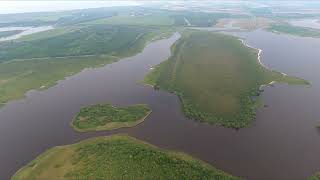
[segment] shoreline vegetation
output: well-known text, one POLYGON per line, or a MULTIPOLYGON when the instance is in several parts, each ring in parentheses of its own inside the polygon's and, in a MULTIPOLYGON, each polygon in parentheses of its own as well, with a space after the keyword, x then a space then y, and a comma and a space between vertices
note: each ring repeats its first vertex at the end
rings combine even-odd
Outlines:
POLYGON ((70 124, 75 131, 82 132, 97 131, 112 130, 122 128, 126 128, 135 126, 141 123, 151 114, 152 110, 145 104, 138 104, 125 107, 117 107, 110 104, 99 104, 81 108, 80 111, 71 122, 70 124))
POLYGON ((190 30, 183 31, 182 37, 171 47, 172 55, 168 60, 154 67, 151 71, 144 79, 144 83, 151 85, 156 89, 163 89, 177 94, 180 98, 185 115, 189 118, 212 124, 220 125, 230 128, 242 128, 250 126, 255 118, 256 110, 262 104, 259 98, 264 86, 275 82, 293 84, 309 85, 310 83, 300 78, 289 76, 287 74, 268 69, 261 61, 260 56, 263 51, 250 46, 242 40, 232 36, 209 32, 190 30))
POLYGON ((240 178, 228 174, 200 160, 193 158, 185 153, 175 152, 164 150, 140 140, 124 135, 115 135, 106 137, 98 137, 82 141, 75 144, 54 147, 48 150, 19 170, 13 175, 12 180, 33 179, 46 179, 49 177, 55 179, 93 179, 97 178, 106 179, 175 179, 178 177, 181 179, 211 179, 236 180, 240 178))
POLYGON ((303 37, 320 38, 320 30, 318 29, 314 29, 306 27, 302 27, 291 25, 288 23, 277 23, 279 24, 274 24, 267 28, 266 30, 267 30, 271 32, 281 34, 281 33, 286 34, 298 36, 303 37))
POLYGON ((148 43, 168 37, 175 31, 171 28, 162 28, 156 29, 152 27, 148 27, 100 25, 88 26, 74 26, 71 31, 70 28, 56 28, 48 32, 41 32, 30 35, 31 38, 25 37, 12 43, 4 42, 0 43, 0 50, 7 53, 1 53, 0 60, 0 106, 4 105, 9 101, 23 98, 28 91, 33 89, 42 90, 53 86, 60 80, 80 72, 86 68, 94 68, 103 66, 140 53, 148 43))

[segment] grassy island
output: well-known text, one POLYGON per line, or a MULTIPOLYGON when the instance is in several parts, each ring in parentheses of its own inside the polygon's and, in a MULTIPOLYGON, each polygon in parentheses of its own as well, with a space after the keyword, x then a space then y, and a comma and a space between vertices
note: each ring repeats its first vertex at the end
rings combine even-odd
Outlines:
POLYGON ((12 178, 13 180, 32 179, 86 179, 193 179, 228 180, 239 179, 215 168, 199 160, 194 159, 186 154, 166 151, 160 149, 156 147, 136 139, 126 136, 121 136, 117 135, 108 137, 100 137, 83 141, 79 143, 70 145, 55 147, 47 151, 18 171, 12 178))
POLYGON ((172 48, 172 56, 166 61, 155 67, 150 74, 145 77, 145 82, 155 87, 167 90, 171 92, 175 92, 181 99, 186 116, 205 122, 233 128, 240 128, 248 126, 255 118, 255 111, 260 103, 257 97, 262 90, 261 86, 275 81, 293 84, 308 84, 308 82, 302 79, 288 76, 282 73, 268 69, 257 60, 258 52, 256 49, 249 48, 236 38, 231 36, 216 33, 190 30, 183 33, 181 38, 172 48))
POLYGON ((145 118, 151 113, 151 109, 147 105, 143 104, 139 104, 125 107, 116 107, 109 104, 99 104, 91 106, 82 108, 76 116, 71 123, 71 125, 75 130, 80 132, 93 131, 109 130, 121 128, 126 127, 131 127, 135 126, 144 121, 145 118))

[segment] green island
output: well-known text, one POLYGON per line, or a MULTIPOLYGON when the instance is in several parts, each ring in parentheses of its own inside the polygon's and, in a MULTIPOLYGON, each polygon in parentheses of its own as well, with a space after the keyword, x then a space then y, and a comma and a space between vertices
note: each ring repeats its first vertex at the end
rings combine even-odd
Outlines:
POLYGON ((319 38, 320 36, 320 32, 319 30, 305 27, 294 26, 289 24, 289 23, 280 23, 276 24, 270 25, 272 26, 266 29, 268 30, 275 33, 281 33, 295 35, 303 37, 310 37, 319 38))
POLYGON ((286 75, 276 71, 270 70, 260 64, 257 59, 258 53, 256 49, 249 48, 236 38, 232 36, 209 32, 200 31, 186 30, 180 39, 172 46, 172 56, 166 61, 155 67, 145 78, 144 82, 158 88, 177 93, 181 100, 184 112, 187 117, 204 122, 220 125, 232 128, 241 128, 249 126, 255 118, 256 110, 261 103, 258 96, 262 90, 261 86, 274 82, 308 85, 309 83, 302 79, 286 75))
POLYGON ((320 172, 318 172, 312 176, 309 177, 308 180, 320 180, 320 172))
POLYGON ((23 32, 22 30, 13 30, 11 31, 0 31, 0 38, 4 38, 10 36, 23 32))
POLYGON ((120 135, 115 135, 107 137, 99 137, 82 141, 76 144, 54 147, 39 156, 17 172, 12 178, 12 180, 33 179, 46 179, 49 177, 52 179, 140 179, 192 179, 231 180, 240 179, 215 168, 202 161, 193 158, 183 153, 173 152, 162 150, 154 146, 128 136, 120 135))
POLYGON ((144 121, 147 116, 151 113, 151 109, 145 104, 138 104, 130 106, 124 107, 116 107, 109 104, 99 104, 86 107, 82 108, 76 116, 71 123, 71 125, 75 130, 80 132, 95 131, 110 130, 127 127, 132 127, 137 125, 144 121))

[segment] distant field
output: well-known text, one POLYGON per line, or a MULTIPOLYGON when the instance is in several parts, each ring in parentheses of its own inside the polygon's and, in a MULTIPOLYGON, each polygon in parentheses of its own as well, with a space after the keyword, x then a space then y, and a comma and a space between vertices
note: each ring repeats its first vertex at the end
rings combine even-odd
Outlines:
POLYGON ((116 107, 109 104, 99 104, 91 106, 82 108, 75 118, 72 120, 71 126, 76 130, 81 132, 92 131, 109 130, 121 128, 126 127, 132 127, 137 125, 144 121, 145 118, 151 113, 151 109, 147 105, 143 104, 139 104, 125 107, 116 107))
POLYGON ((258 95, 260 86, 275 81, 296 84, 307 84, 309 83, 301 79, 283 75, 279 72, 267 70, 258 63, 257 56, 257 51, 246 47, 236 38, 226 35, 195 31, 189 31, 184 33, 182 37, 172 48, 172 56, 165 62, 156 67, 145 79, 146 83, 150 83, 151 85, 175 92, 181 97, 184 111, 188 117, 210 123, 219 124, 227 127, 238 128, 245 127, 251 124, 255 116, 255 110, 259 101, 254 101, 252 97, 258 95))
POLYGON ((166 26, 173 25, 174 22, 173 19, 167 16, 163 15, 135 15, 137 16, 129 15, 121 15, 119 16, 114 16, 110 18, 100 19, 99 19, 95 21, 88 22, 85 24, 105 24, 124 25, 143 25, 162 26, 166 26))
POLYGON ((270 25, 273 21, 271 19, 265 18, 259 18, 258 16, 258 18, 236 19, 234 19, 234 23, 233 26, 238 27, 240 27, 242 29, 252 30, 256 29, 269 27, 270 25))
MULTIPOLYGON (((65 30, 61 30, 62 32, 58 32, 58 37, 56 31, 49 31, 48 37, 38 39, 34 37, 29 41, 19 41, 12 43, 0 43, 0 61, 4 61, 12 59, 22 59, 48 57, 73 56, 76 55, 87 55, 110 54, 118 56, 125 54, 127 55, 135 53, 137 48, 139 46, 139 50, 146 42, 145 36, 153 30, 141 27, 120 26, 96 25, 94 26, 82 27, 70 32, 64 32, 65 30), (49 35, 54 32, 55 32, 55 36, 51 36, 49 35)), ((41 36, 45 35, 43 32, 41 36)))
POLYGON ((188 26, 205 27, 209 27, 214 25, 219 21, 216 21, 220 18, 226 18, 231 16, 229 14, 221 13, 212 13, 196 12, 182 11, 180 12, 176 12, 172 15, 170 16, 174 18, 174 24, 178 26, 188 26))
POLYGON ((22 30, 13 30, 11 31, 0 31, 0 38, 2 38, 14 35, 22 32, 22 30))
POLYGON ((32 179, 78 179, 190 179, 223 180, 230 180, 239 179, 215 168, 201 161, 194 159, 186 154, 173 152, 165 151, 136 139, 126 136, 112 136, 110 137, 100 137, 83 141, 79 143, 71 145, 55 147, 47 151, 31 162, 16 173, 12 178, 13 180, 32 179))
POLYGON ((21 42, 22 41, 33 41, 42 39, 46 39, 55 37, 63 34, 70 33, 73 31, 77 31, 75 30, 82 28, 80 27, 76 27, 70 26, 72 27, 60 27, 45 31, 28 35, 24 36, 23 36, 15 41, 21 42))
POLYGON ((277 33, 282 33, 295 35, 305 37, 312 37, 319 38, 320 36, 320 30, 313 29, 304 27, 293 26, 289 24, 284 23, 282 24, 275 24, 271 26, 268 30, 277 33))

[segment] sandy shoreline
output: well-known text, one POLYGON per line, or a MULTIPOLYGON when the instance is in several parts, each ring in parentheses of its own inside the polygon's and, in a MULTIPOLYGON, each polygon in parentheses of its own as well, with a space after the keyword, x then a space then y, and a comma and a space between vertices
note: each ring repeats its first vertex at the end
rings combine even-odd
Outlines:
MULTIPOLYGON (((239 40, 243 43, 242 44, 250 48, 254 49, 258 51, 258 56, 257 58, 260 65, 269 70, 273 70, 269 68, 264 64, 262 63, 261 58, 262 49, 256 48, 252 46, 251 47, 248 43, 244 42, 246 41, 240 38, 239 40)), ((282 75, 287 76, 287 74, 282 72, 280 72, 282 75)))
MULTIPOLYGON (((247 47, 254 49, 258 51, 258 56, 257 58, 260 65, 269 70, 271 71, 273 70, 269 68, 264 64, 262 63, 261 58, 262 49, 256 48, 252 46, 251 46, 247 43, 246 43, 244 39, 239 38, 239 39, 242 43, 244 45, 247 47)), ((270 83, 260 85, 259 89, 261 90, 262 89, 267 86, 271 86, 272 84, 276 83, 276 81, 273 81, 269 82, 270 83)), ((280 72, 283 76, 287 76, 287 74, 282 72, 280 72)))
POLYGON ((259 64, 265 68, 270 70, 268 67, 261 62, 261 57, 262 49, 256 48, 252 46, 251 47, 248 43, 244 42, 246 41, 240 38, 239 40, 243 43, 242 44, 250 48, 254 49, 258 51, 258 57, 257 57, 259 64))

